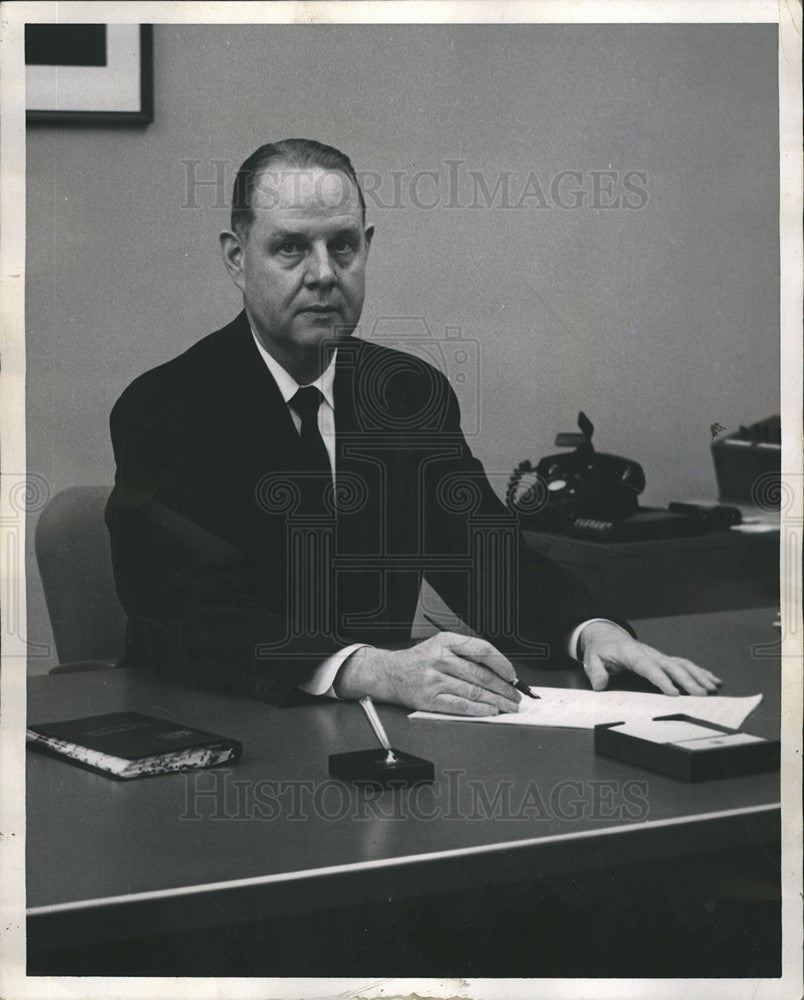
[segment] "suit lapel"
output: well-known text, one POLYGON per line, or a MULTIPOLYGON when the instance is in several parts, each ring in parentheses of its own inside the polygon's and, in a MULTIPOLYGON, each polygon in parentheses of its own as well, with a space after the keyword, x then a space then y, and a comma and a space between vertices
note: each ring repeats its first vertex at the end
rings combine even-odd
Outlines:
POLYGON ((336 369, 333 390, 335 410, 336 440, 353 438, 359 432, 356 409, 356 393, 358 389, 358 366, 362 344, 351 338, 338 345, 336 361, 336 369))
POLYGON ((228 349, 222 363, 226 369, 221 383, 233 387, 230 402, 231 411, 229 423, 233 433, 233 443, 242 442, 246 450, 258 460, 259 465, 281 469, 293 467, 293 459, 298 450, 298 437, 290 414, 277 385, 256 347, 246 315, 243 311, 230 326, 231 336, 228 349))

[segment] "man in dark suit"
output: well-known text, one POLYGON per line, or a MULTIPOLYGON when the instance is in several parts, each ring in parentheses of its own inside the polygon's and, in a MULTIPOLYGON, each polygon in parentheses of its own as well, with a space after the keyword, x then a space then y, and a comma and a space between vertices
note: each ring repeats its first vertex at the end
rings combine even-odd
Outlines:
POLYGON ((611 673, 630 668, 668 693, 715 691, 719 680, 706 670, 639 644, 626 624, 612 621, 576 578, 525 549, 513 519, 498 500, 461 433, 457 400, 445 376, 417 358, 351 337, 363 307, 365 268, 374 228, 365 224, 365 202, 350 161, 340 151, 308 140, 289 140, 260 147, 242 166, 235 181, 231 228, 220 236, 224 262, 244 298, 244 310, 232 323, 132 383, 115 406, 110 420, 118 474, 107 512, 119 595, 129 617, 125 662, 188 677, 197 683, 251 693, 281 704, 312 695, 346 698, 365 696, 434 711, 479 715, 518 710, 511 655, 562 663, 576 656, 595 688, 604 688, 611 673), (412 645, 410 629, 423 577, 478 638, 446 631, 412 645))

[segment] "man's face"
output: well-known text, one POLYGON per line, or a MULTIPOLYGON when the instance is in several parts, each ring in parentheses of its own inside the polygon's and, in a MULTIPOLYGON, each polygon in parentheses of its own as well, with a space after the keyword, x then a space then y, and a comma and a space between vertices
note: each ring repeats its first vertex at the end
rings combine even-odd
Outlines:
POLYGON ((364 297, 365 266, 372 232, 371 228, 364 230, 357 188, 345 174, 316 167, 296 168, 280 163, 267 168, 256 183, 253 201, 254 219, 244 241, 231 233, 223 233, 221 239, 225 262, 236 284, 243 292, 245 307, 259 338, 280 363, 299 361, 315 352, 321 342, 350 335, 359 320, 364 297))

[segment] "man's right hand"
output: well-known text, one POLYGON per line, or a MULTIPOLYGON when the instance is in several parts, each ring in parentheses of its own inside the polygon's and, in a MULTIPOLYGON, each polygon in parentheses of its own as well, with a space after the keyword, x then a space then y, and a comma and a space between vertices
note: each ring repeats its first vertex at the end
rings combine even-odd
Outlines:
POLYGON ((517 711, 522 695, 510 685, 517 679, 513 666, 494 646, 484 640, 448 632, 441 632, 409 649, 394 651, 367 646, 355 651, 340 668, 333 685, 335 693, 341 699, 358 699, 367 695, 378 701, 394 703, 418 710, 469 716, 488 716, 517 711))

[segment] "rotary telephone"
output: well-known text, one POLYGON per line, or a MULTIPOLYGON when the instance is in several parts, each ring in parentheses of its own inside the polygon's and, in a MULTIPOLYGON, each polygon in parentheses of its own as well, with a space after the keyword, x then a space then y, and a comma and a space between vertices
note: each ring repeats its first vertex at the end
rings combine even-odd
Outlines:
POLYGON ((619 523, 638 512, 638 495, 646 488, 644 472, 638 463, 619 456, 594 451, 592 440, 594 426, 584 413, 580 412, 578 418, 579 433, 558 433, 554 445, 563 448, 575 448, 570 452, 551 455, 541 459, 535 468, 528 460, 518 464, 510 479, 506 497, 509 508, 519 515, 523 527, 538 531, 592 536, 611 532, 619 523))

